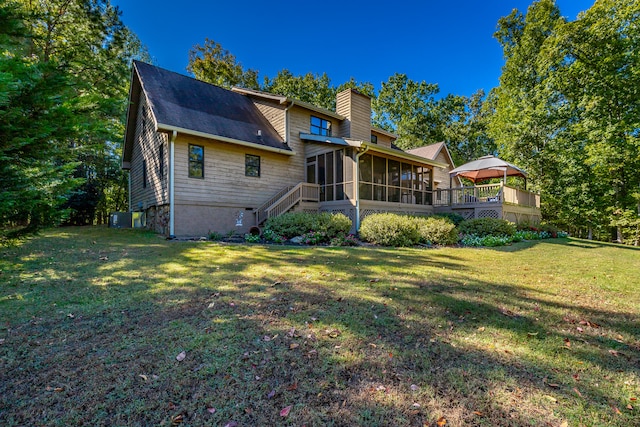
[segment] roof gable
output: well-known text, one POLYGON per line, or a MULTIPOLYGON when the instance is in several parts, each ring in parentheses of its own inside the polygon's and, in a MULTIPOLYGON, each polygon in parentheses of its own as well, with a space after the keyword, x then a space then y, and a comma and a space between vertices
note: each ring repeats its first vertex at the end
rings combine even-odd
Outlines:
POLYGON ((271 124, 248 97, 238 93, 139 61, 134 61, 134 78, 138 78, 142 89, 148 101, 157 125, 158 130, 192 132, 201 136, 220 137, 283 150, 290 150, 271 124))

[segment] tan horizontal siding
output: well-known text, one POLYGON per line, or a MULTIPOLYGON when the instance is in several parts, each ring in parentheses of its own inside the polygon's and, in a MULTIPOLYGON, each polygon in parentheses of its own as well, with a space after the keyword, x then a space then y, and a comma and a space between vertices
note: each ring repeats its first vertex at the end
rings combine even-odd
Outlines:
POLYGON ((300 154, 289 156, 196 137, 178 135, 175 146, 175 204, 188 202, 209 203, 256 208, 283 187, 301 182, 304 178, 304 171, 300 154), (189 143, 204 146, 204 179, 188 177, 188 147, 189 143), (245 177, 245 154, 260 156, 261 177, 245 177))
POLYGON ((145 96, 141 94, 136 126, 130 173, 131 185, 131 208, 135 210, 146 209, 151 206, 156 206, 168 203, 168 139, 167 135, 155 131, 153 118, 145 96), (144 169, 144 161, 146 161, 146 188, 143 184, 144 169), (163 177, 160 176, 160 162, 163 162, 163 177), (163 148, 163 159, 159 158, 161 144, 163 148))
POLYGON ((391 144, 395 140, 390 137, 386 135, 379 133, 374 130, 372 130, 372 134, 377 136, 377 144, 382 147, 391 148, 391 144))
POLYGON ((262 99, 260 98, 252 97, 251 99, 259 110, 271 124, 283 140, 286 140, 285 131, 285 107, 276 101, 262 99))

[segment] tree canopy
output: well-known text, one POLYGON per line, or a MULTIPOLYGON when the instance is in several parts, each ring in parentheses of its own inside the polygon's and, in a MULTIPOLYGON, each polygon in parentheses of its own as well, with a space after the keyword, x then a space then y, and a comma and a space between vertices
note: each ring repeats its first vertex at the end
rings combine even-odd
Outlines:
POLYGON ((3 24, 0 33, 0 137, 2 143, 0 150, 0 180, 4 183, 0 198, 0 227, 16 232, 29 231, 67 219, 81 211, 68 209, 74 196, 85 204, 82 222, 93 222, 101 205, 104 213, 122 206, 126 198, 124 191, 125 176, 119 166, 120 146, 128 87, 130 60, 143 52, 140 42, 122 23, 119 11, 106 0, 52 0, 45 2, 32 2, 24 0, 11 0, 0 5, 0 14, 3 24))

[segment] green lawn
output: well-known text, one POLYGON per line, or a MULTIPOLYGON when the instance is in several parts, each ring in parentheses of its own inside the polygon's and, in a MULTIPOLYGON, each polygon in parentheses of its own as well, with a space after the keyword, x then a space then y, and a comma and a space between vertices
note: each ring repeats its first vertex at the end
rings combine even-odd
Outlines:
POLYGON ((4 426, 130 425, 239 426, 293 425, 298 426, 437 426, 529 426, 640 426, 640 282, 640 251, 634 248, 570 239, 556 239, 498 249, 418 249, 302 247, 222 244, 209 242, 171 242, 146 232, 97 228, 59 228, 12 247, 0 247, 0 423, 4 426), (292 406, 286 417, 280 411, 292 406))

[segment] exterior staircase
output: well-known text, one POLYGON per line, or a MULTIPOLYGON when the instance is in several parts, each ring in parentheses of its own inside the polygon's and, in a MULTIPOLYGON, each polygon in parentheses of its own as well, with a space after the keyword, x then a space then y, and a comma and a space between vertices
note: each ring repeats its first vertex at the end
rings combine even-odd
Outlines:
POLYGON ((304 202, 319 203, 320 189, 319 185, 301 182, 294 186, 289 186, 284 188, 279 191, 261 206, 253 211, 256 213, 256 223, 259 227, 269 218, 277 216, 288 212, 301 203, 304 202))

